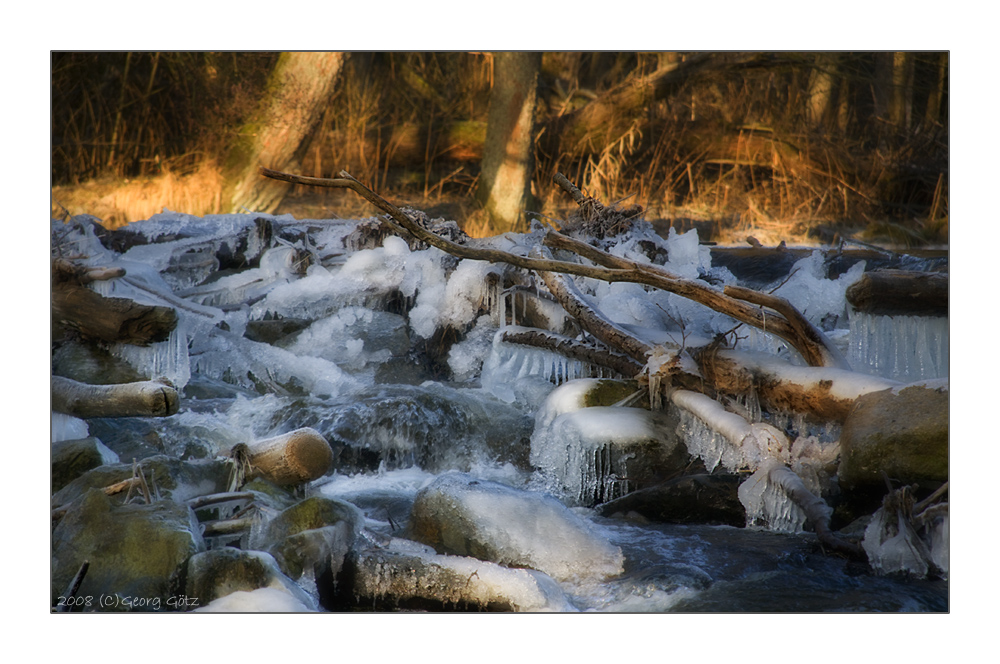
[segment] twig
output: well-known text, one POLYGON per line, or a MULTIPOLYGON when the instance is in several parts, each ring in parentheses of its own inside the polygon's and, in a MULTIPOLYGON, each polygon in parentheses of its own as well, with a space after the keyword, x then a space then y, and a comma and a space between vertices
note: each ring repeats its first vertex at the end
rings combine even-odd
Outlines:
POLYGON ((253 500, 255 497, 252 492, 246 491, 244 492, 227 492, 204 495, 188 500, 188 505, 194 510, 202 509, 207 506, 225 502, 241 500, 253 500))

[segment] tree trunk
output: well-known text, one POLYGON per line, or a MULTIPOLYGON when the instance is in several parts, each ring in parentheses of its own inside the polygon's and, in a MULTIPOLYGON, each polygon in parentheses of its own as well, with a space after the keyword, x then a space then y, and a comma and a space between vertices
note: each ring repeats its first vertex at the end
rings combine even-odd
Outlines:
POLYGON ((269 78, 264 95, 249 119, 240 129, 237 141, 227 152, 223 171, 225 182, 221 206, 223 212, 237 212, 244 208, 253 212, 272 213, 290 188, 286 183, 261 178, 258 169, 261 165, 278 169, 298 170, 301 149, 304 141, 311 133, 329 99, 345 58, 343 52, 282 53, 269 78))
POLYGON ((826 130, 827 120, 831 113, 836 85, 834 74, 836 65, 836 54, 820 53, 816 57, 815 63, 810 75, 808 87, 808 96, 806 109, 808 121, 815 129, 826 130))
POLYGON ((495 54, 495 83, 491 94, 486 139, 477 196, 496 228, 502 232, 525 229, 524 212, 530 205, 531 193, 530 182, 534 167, 534 118, 537 96, 537 83, 541 60, 541 53, 505 52, 495 54))
POLYGON ((52 281, 51 302, 51 315, 54 328, 63 327, 76 330, 85 337, 109 343, 119 342, 143 346, 166 340, 177 324, 177 313, 170 307, 141 305, 129 299, 104 297, 83 285, 92 281, 119 277, 124 275, 123 269, 103 270, 99 268, 79 268, 65 261, 53 261, 51 268, 52 281))
POLYGON ((948 300, 949 279, 947 274, 896 270, 877 270, 863 274, 860 280, 849 286, 846 292, 846 299, 855 309, 877 315, 948 316, 948 300))
POLYGON ((925 123, 928 128, 940 122, 942 101, 944 97, 947 87, 946 83, 948 70, 949 56, 948 52, 938 53, 938 68, 936 81, 929 93, 925 113, 925 123))
POLYGON ((254 474, 259 474, 278 485, 297 485, 317 479, 328 471, 333 460, 333 452, 328 442, 319 432, 310 428, 301 428, 294 431, 271 438, 238 445, 230 453, 238 459, 247 462, 254 470, 254 474))

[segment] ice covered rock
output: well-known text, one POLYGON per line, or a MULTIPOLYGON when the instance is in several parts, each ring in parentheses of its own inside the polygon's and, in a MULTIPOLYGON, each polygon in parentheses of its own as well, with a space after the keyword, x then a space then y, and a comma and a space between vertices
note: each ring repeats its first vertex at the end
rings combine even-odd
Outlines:
POLYGON ((251 592, 265 587, 286 594, 287 599, 298 603, 310 610, 316 610, 315 601, 281 571, 273 557, 267 553, 259 551, 246 551, 228 547, 224 547, 195 554, 185 564, 178 575, 175 587, 178 596, 196 599, 200 608, 236 592, 251 592))
POLYGON ((552 391, 536 415, 536 425, 531 440, 531 463, 554 478, 552 490, 561 497, 578 504, 590 505, 616 498, 635 489, 653 485, 687 465, 690 456, 674 433, 674 423, 663 413, 638 408, 603 406, 585 407, 589 403, 612 402, 628 397, 629 385, 583 378, 568 382, 552 391))
POLYGON ((196 612, 245 613, 287 613, 312 612, 316 610, 290 594, 281 590, 269 587, 265 587, 250 591, 236 591, 195 609, 196 612))
POLYGON ((470 611, 541 612, 562 612, 575 610, 557 583, 544 573, 531 569, 510 569, 494 563, 465 556, 441 555, 417 548, 403 540, 392 540, 387 548, 370 548, 352 552, 348 557, 335 587, 319 589, 324 606, 334 611, 361 608, 380 610, 409 609, 431 611, 459 610, 470 611))
POLYGON ((513 567, 530 567, 560 580, 579 578, 601 578, 615 576, 622 572, 623 558, 621 550, 599 534, 593 526, 549 495, 515 489, 499 483, 477 479, 471 475, 453 472, 441 476, 417 494, 413 507, 410 527, 415 539, 435 547, 440 552, 471 556, 513 567))
POLYGON ((947 381, 915 384, 868 394, 857 399, 843 426, 840 439, 842 460, 839 469, 840 484, 847 489, 871 489, 880 493, 884 488, 883 472, 903 484, 923 483, 934 484, 948 480, 949 400, 947 381))

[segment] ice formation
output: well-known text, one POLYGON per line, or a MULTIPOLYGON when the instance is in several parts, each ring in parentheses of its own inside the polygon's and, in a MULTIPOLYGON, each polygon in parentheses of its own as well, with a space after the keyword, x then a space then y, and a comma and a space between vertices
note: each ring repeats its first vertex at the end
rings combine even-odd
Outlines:
POLYGON ((765 461, 773 459, 783 462, 789 460, 790 446, 784 433, 769 424, 748 422, 744 417, 728 411, 718 402, 702 394, 679 389, 672 396, 672 402, 680 408, 680 423, 678 430, 690 453, 701 458, 710 472, 720 465, 730 472, 742 469, 756 470, 765 461))
POLYGON ((442 534, 441 545, 451 550, 464 550, 471 548, 491 560, 507 566, 530 567, 561 581, 576 578, 602 578, 621 574, 624 561, 620 549, 607 541, 586 521, 549 495, 513 489, 502 484, 478 479, 466 474, 453 472, 442 475, 418 494, 414 506, 413 520, 423 519, 433 522, 432 529, 442 534))
POLYGON ((905 382, 923 379, 947 377, 949 373, 949 319, 945 317, 899 316, 883 316, 850 310, 850 346, 849 359, 855 370, 905 382))
POLYGON ((60 413, 52 411, 51 416, 51 442, 59 442, 69 440, 77 440, 89 437, 89 427, 86 421, 67 414, 60 413))
POLYGON ((638 459, 642 446, 658 448, 671 436, 662 413, 637 408, 617 407, 589 407, 558 414, 544 425, 540 422, 553 414, 553 408, 543 408, 531 439, 531 463, 543 473, 554 476, 553 493, 570 503, 588 505, 624 495, 630 490, 629 461, 642 465, 650 463, 651 459, 638 459))
POLYGON ((311 608, 299 599, 284 591, 276 588, 266 587, 250 591, 236 591, 195 609, 196 612, 215 613, 278 613, 315 612, 316 608, 311 608))
POLYGON ((509 403, 519 403, 534 408, 543 401, 555 385, 581 377, 603 377, 611 375, 611 371, 577 360, 571 360, 560 354, 542 349, 507 343, 502 340, 502 332, 525 329, 507 325, 496 333, 489 354, 484 362, 481 377, 482 386, 502 401, 509 403))

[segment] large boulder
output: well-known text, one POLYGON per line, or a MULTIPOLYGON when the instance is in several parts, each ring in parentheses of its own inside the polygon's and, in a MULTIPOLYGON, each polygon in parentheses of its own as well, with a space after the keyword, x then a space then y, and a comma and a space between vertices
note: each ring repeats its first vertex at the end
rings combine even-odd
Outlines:
POLYGON ((883 472, 892 480, 905 484, 936 485, 948 479, 949 399, 947 380, 925 382, 864 395, 856 401, 843 426, 841 434, 841 461, 838 472, 841 486, 848 490, 884 492, 883 472))
POLYGON ((350 552, 335 584, 320 585, 320 597, 326 609, 337 611, 365 609, 374 610, 548 612, 575 611, 557 583, 547 575, 531 569, 509 569, 497 564, 463 556, 439 555, 429 548, 404 540, 394 539, 384 548, 368 548, 350 552))
POLYGON ((117 506, 101 490, 89 490, 76 505, 70 507, 53 531, 51 591, 54 607, 86 560, 89 567, 76 596, 90 602, 82 605, 83 610, 112 611, 156 611, 173 610, 169 603, 171 578, 186 559, 206 548, 193 512, 186 504, 165 500, 151 504, 117 506))
POLYGON ((589 523, 551 496, 512 488, 498 483, 478 479, 468 474, 451 472, 441 476, 417 494, 412 510, 410 528, 414 539, 434 547, 439 552, 474 557, 512 567, 527 567, 541 571, 559 580, 613 577, 622 573, 624 560, 620 549, 599 534, 589 523))

